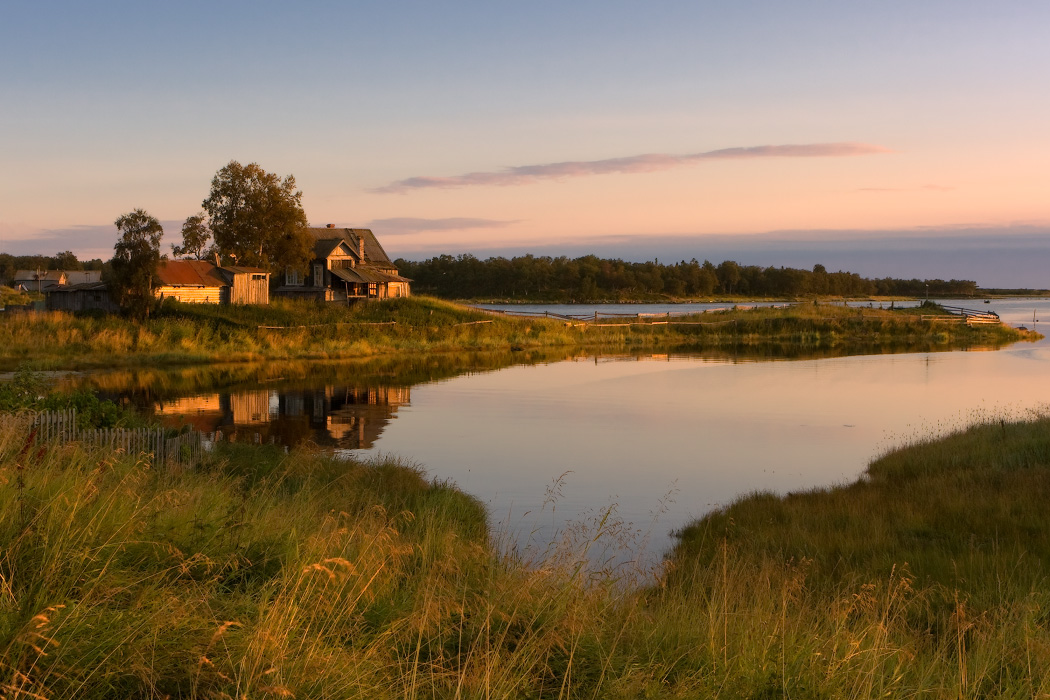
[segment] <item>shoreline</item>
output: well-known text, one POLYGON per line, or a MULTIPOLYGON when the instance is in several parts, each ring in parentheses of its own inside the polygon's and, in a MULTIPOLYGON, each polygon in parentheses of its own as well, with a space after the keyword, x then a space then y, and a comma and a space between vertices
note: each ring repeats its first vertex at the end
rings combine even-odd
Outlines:
POLYGON ((281 360, 327 360, 458 352, 513 351, 559 348, 675 351, 788 344, 811 348, 909 346, 935 348, 1001 345, 1042 336, 1003 325, 971 327, 938 307, 885 309, 832 304, 806 303, 783 308, 724 309, 668 321, 652 318, 632 324, 573 321, 503 315, 422 296, 347 308, 290 303, 274 304, 267 307, 228 307, 174 304, 141 324, 118 316, 73 316, 59 312, 17 315, 0 321, 0 367, 10 370, 25 364, 39 370, 78 369, 119 366, 170 366, 281 360))

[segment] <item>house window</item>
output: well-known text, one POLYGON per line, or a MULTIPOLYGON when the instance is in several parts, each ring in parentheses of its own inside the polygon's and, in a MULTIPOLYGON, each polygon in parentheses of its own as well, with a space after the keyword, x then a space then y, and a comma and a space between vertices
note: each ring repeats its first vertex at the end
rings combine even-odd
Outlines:
POLYGON ((316 287, 324 287, 324 272, 325 268, 324 265, 318 264, 313 264, 313 285, 316 287))
POLYGON ((263 274, 255 274, 253 273, 250 278, 254 281, 264 281, 267 277, 263 274))
POLYGON ((302 286, 303 281, 298 270, 291 268, 286 268, 285 279, 285 284, 289 286, 302 286))
POLYGON ((377 283, 369 283, 368 288, 368 296, 378 296, 378 287, 377 283))

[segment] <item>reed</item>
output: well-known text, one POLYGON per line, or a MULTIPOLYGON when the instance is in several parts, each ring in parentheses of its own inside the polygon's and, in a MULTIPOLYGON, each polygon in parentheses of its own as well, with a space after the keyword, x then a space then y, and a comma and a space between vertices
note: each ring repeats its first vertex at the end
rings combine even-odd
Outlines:
POLYGON ((142 323, 116 316, 72 315, 57 312, 14 315, 0 320, 0 367, 11 369, 28 362, 38 369, 176 365, 285 360, 330 360, 391 355, 560 349, 618 351, 693 351, 715 349, 746 351, 787 346, 813 351, 880 352, 890 349, 931 350, 981 346, 992 347, 1040 336, 1001 326, 975 327, 920 319, 936 310, 894 310, 806 304, 777 309, 738 309, 674 319, 672 323, 653 323, 661 319, 636 319, 619 323, 571 323, 545 318, 522 318, 494 314, 421 296, 346 307, 280 300, 266 306, 227 306, 166 303, 158 313, 142 323))
POLYGON ((152 469, 142 456, 32 443, 27 420, 7 415, 0 424, 0 694, 13 698, 174 697, 197 698, 540 698, 877 698, 1033 698, 1050 693, 1050 590, 1045 495, 1050 483, 1050 419, 982 424, 943 439, 924 441, 886 454, 858 484, 785 497, 754 495, 713 514, 682 532, 679 545, 662 568, 649 570, 601 553, 635 537, 610 508, 535 554, 502 545, 490 536, 485 508, 450 484, 431 481, 412 464, 337 460, 315 451, 221 444, 200 470, 152 469))

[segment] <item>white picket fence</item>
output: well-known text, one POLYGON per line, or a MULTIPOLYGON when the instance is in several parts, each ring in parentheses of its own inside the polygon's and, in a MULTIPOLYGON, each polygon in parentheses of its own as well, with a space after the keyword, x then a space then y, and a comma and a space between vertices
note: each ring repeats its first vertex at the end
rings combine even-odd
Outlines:
POLYGON ((127 454, 146 454, 154 465, 173 464, 196 467, 200 463, 203 447, 203 434, 198 431, 185 432, 173 437, 166 437, 166 430, 162 428, 141 428, 137 429, 107 428, 79 430, 76 421, 76 409, 37 412, 33 417, 33 426, 36 430, 36 442, 41 443, 64 443, 77 441, 85 444, 119 450, 127 454))

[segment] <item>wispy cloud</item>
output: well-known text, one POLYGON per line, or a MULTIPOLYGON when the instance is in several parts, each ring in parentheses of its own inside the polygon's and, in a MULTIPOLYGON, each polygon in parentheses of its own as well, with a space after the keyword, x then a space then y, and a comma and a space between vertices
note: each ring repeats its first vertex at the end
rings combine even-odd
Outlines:
POLYGON ((906 192, 919 192, 923 191, 940 192, 954 191, 956 188, 952 186, 945 186, 933 184, 928 184, 917 187, 905 187, 901 188, 887 187, 868 187, 855 189, 854 192, 875 193, 906 192))
POLYGON ((889 153, 891 149, 871 144, 847 142, 841 143, 774 145, 729 148, 683 155, 667 154, 647 154, 591 161, 574 161, 510 167, 500 171, 467 173, 463 175, 439 177, 423 176, 407 178, 373 190, 377 193, 404 193, 419 189, 436 188, 454 188, 472 186, 504 186, 528 184, 543 180, 619 173, 646 173, 660 171, 710 160, 730 160, 764 158, 790 158, 845 157, 889 153))
POLYGON ((472 229, 502 228, 520 222, 515 220, 497 220, 477 218, 467 218, 459 217, 430 219, 425 218, 398 217, 370 221, 367 227, 375 229, 380 235, 400 235, 430 232, 458 231, 472 229))

